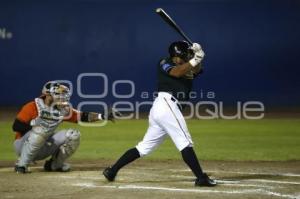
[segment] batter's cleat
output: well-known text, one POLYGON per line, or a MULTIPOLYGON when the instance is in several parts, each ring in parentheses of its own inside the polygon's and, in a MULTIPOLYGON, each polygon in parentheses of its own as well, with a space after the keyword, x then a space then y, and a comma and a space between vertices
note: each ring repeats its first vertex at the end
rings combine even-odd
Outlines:
POLYGON ((30 173, 26 167, 22 166, 15 165, 15 171, 16 173, 20 173, 25 174, 26 173, 30 173))
POLYGON ((112 169, 111 167, 107 167, 103 172, 104 177, 109 181, 114 181, 115 180, 116 174, 112 169))
POLYGON ((210 179, 206 173, 204 173, 201 178, 196 179, 195 182, 195 186, 203 186, 212 187, 217 185, 216 181, 212 179, 210 179))
POLYGON ((70 165, 66 163, 65 164, 64 162, 62 167, 53 169, 52 164, 53 160, 51 159, 49 160, 47 160, 44 165, 44 170, 48 172, 54 171, 63 172, 69 172, 71 169, 70 165))

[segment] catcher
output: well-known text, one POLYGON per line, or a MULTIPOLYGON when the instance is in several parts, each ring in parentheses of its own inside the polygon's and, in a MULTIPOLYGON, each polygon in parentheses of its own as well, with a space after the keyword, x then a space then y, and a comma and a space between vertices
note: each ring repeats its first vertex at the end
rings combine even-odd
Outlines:
POLYGON ((64 121, 72 122, 76 123, 80 120, 84 122, 93 122, 101 120, 109 120, 114 121, 115 113, 120 114, 116 111, 110 110, 107 114, 103 114, 91 112, 81 112, 71 108, 69 101, 70 99, 70 91, 68 87, 55 81, 50 81, 45 84, 42 90, 42 95, 34 100, 24 105, 17 115, 12 128, 15 133, 14 149, 19 157, 14 169, 18 173, 28 173, 28 165, 32 162, 39 160, 42 160, 50 156, 52 157, 44 163, 44 171, 58 171, 65 172, 70 171, 70 165, 64 162, 78 149, 80 142, 80 131, 73 129, 68 129, 56 131, 56 128, 64 121))

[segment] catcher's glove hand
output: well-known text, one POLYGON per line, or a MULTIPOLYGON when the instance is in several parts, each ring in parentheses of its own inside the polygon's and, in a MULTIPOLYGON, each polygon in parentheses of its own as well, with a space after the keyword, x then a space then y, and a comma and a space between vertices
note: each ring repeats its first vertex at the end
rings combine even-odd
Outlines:
POLYGON ((118 110, 113 108, 109 108, 106 113, 103 114, 103 119, 112 121, 113 123, 117 117, 121 117, 122 115, 118 110))

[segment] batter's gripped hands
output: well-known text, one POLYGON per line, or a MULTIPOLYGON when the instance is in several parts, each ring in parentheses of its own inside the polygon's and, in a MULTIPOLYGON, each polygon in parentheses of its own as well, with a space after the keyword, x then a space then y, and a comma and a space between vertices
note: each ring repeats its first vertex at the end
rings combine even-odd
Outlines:
POLYGON ((193 66, 191 67, 195 67, 199 64, 200 64, 203 59, 205 55, 204 51, 201 49, 200 50, 194 53, 194 57, 188 62, 193 66))
POLYGON ((191 48, 193 51, 195 53, 201 50, 202 50, 202 49, 201 45, 197 43, 193 43, 192 47, 191 48))
POLYGON ((122 116, 122 115, 118 110, 113 108, 109 108, 107 112, 107 115, 104 114, 103 116, 105 120, 109 120, 113 122, 115 122, 115 119, 122 116))
POLYGON ((195 52, 194 57, 198 57, 196 58, 201 59, 200 63, 202 61, 205 55, 204 51, 201 49, 199 51, 195 52))

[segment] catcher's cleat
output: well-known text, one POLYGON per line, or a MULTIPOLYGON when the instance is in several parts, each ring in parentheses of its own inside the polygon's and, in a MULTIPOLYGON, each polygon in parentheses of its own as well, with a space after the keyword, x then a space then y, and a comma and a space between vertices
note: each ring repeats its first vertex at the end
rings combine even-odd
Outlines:
POLYGON ((201 178, 196 179, 195 182, 195 186, 203 186, 212 187, 217 185, 216 181, 212 179, 210 179, 206 173, 204 173, 201 178))
POLYGON ((115 177, 116 177, 116 173, 113 171, 111 167, 107 167, 103 172, 104 177, 109 181, 114 181, 115 177))
POLYGON ((44 170, 48 172, 54 171, 63 172, 69 172, 71 169, 69 164, 65 163, 64 163, 62 167, 60 168, 53 169, 52 166, 52 164, 53 160, 51 159, 49 160, 47 160, 44 165, 44 170))
POLYGON ((26 173, 30 173, 26 167, 22 166, 15 165, 15 171, 16 173, 20 173, 25 174, 26 173))

